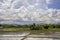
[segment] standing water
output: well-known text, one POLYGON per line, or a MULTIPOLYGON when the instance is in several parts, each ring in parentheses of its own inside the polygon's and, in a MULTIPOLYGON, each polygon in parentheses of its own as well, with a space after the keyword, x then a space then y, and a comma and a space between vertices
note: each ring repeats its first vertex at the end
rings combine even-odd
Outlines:
POLYGON ((3 32, 5 33, 1 32, 0 35, 0 40, 60 40, 60 34, 58 34, 56 35, 57 34, 51 35, 33 35, 29 33, 31 32, 3 32))
POLYGON ((0 32, 0 40, 20 40, 24 38, 25 36, 29 35, 29 32, 0 32))

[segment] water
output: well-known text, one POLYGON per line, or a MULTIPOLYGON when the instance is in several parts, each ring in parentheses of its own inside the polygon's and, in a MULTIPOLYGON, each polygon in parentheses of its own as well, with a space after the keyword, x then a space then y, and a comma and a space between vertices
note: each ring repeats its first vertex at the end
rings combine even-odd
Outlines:
POLYGON ((29 32, 0 32, 0 40, 20 40, 24 38, 24 36, 30 35, 29 34, 29 32))
POLYGON ((1 32, 0 33, 0 40, 23 40, 21 39, 26 40, 60 40, 60 33, 58 32, 54 33, 56 34, 50 35, 50 38, 49 35, 30 35, 30 32, 3 32, 5 33, 1 32), (45 37, 44 38, 44 36, 45 36, 45 37), (47 38, 47 36, 48 36, 48 37, 47 38))
MULTIPOLYGON (((56 39, 50 38, 27 38, 23 40, 60 40, 60 39, 56 39)), ((21 40, 23 38, 0 38, 0 40, 21 40)))
POLYGON ((50 38, 27 38, 24 40, 60 40, 60 39, 56 39, 50 38))
POLYGON ((10 38, 6 37, 1 37, 0 40, 20 40, 24 37, 8 37, 10 38))

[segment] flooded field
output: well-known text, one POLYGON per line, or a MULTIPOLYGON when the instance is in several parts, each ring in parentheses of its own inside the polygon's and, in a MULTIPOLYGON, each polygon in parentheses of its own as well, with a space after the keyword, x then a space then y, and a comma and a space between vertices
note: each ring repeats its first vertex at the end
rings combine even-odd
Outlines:
POLYGON ((3 32, 5 33, 1 32, 0 33, 0 40, 60 40, 60 32, 55 32, 54 34, 48 35, 43 35, 45 34, 40 35, 30 34, 30 32, 3 32))
POLYGON ((56 39, 50 38, 28 38, 24 40, 60 40, 60 39, 56 39))

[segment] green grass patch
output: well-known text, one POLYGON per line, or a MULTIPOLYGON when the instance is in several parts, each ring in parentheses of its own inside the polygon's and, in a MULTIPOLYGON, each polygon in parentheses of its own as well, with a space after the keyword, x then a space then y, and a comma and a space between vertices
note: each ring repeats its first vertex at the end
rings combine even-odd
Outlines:
POLYGON ((1 31, 12 31, 10 32, 17 31, 29 31, 31 29, 27 28, 3 28, 1 29, 0 30, 1 31))

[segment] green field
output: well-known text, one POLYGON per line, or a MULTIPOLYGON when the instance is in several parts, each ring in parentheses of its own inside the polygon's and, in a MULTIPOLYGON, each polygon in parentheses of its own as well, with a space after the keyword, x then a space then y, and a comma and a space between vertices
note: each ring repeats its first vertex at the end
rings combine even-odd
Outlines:
POLYGON ((30 30, 30 28, 4 28, 0 29, 0 31, 8 31, 12 32, 17 31, 36 31, 43 32, 54 31, 60 31, 60 28, 55 28, 43 29, 39 30, 41 29, 37 30, 30 30))
POLYGON ((18 31, 29 31, 31 29, 27 28, 3 28, 1 29, 0 30, 1 31, 7 31, 11 32, 18 31))
POLYGON ((0 24, 0 32, 4 31, 7 32, 5 31, 10 32, 24 31, 29 31, 33 33, 36 32, 46 32, 55 31, 59 31, 60 33, 60 24, 45 24, 41 25, 37 24, 33 23, 35 24, 27 25, 16 25, 4 24, 0 24), (1 27, 2 27, 2 28, 1 29, 1 27))

